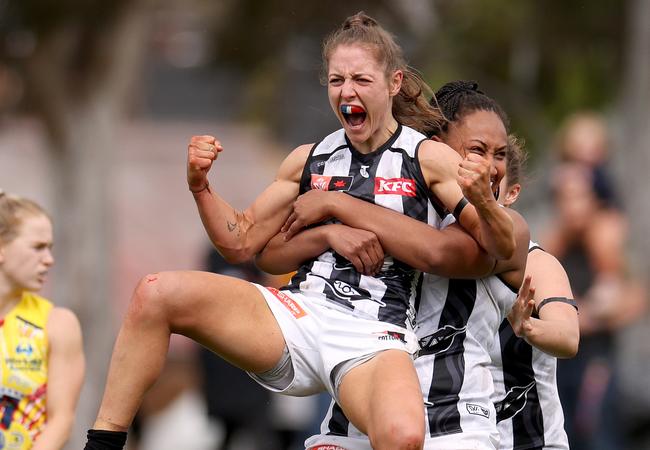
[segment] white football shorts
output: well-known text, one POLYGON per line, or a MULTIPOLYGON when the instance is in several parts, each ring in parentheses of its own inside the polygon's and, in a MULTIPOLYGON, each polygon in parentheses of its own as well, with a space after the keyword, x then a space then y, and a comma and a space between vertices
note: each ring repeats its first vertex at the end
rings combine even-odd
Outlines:
POLYGON ((333 397, 337 398, 338 383, 346 372, 356 366, 355 359, 360 364, 366 361, 379 352, 390 349, 405 351, 412 355, 419 349, 418 340, 413 332, 393 324, 356 317, 350 313, 337 308, 328 306, 326 300, 311 298, 305 294, 269 288, 254 284, 260 290, 281 328, 288 350, 291 363, 281 370, 289 372, 283 385, 270 384, 259 374, 248 373, 254 380, 271 391, 294 396, 307 396, 327 390, 333 397))

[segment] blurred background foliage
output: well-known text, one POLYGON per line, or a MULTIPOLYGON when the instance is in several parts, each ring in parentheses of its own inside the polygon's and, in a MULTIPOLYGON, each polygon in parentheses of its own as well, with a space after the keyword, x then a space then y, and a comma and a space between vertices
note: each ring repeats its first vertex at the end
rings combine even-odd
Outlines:
MULTIPOLYGON (((320 64, 320 42, 344 17, 360 10, 366 11, 395 33, 406 50, 411 65, 417 68, 434 88, 453 78, 477 79, 485 91, 499 99, 510 113, 513 127, 533 144, 538 142, 571 111, 587 108, 602 109, 611 106, 619 97, 622 78, 624 46, 627 38, 625 24, 627 2, 606 0, 581 1, 491 0, 417 1, 357 1, 333 0, 326 3, 291 0, 276 1, 250 0, 212 2, 197 0, 189 2, 122 0, 110 2, 71 0, 4 0, 1 4, 2 57, 5 63, 21 64, 29 60, 30 48, 45 45, 43 41, 67 39, 72 43, 58 62, 66 68, 66 80, 81 97, 105 72, 111 49, 111 34, 127 12, 143 6, 153 9, 174 8, 180 13, 199 15, 197 29, 205 39, 206 55, 202 62, 217 70, 227 68, 238 80, 239 105, 226 105, 244 119, 267 123, 281 138, 310 139, 315 130, 300 121, 310 122, 316 118, 332 126, 329 114, 304 112, 318 103, 314 94, 301 95, 307 90, 325 98, 317 87, 320 64), (284 121, 285 113, 299 122, 284 121), (296 128, 309 129, 303 136, 296 128)), ((36 89, 27 89, 20 106, 43 107, 34 98, 36 89)))

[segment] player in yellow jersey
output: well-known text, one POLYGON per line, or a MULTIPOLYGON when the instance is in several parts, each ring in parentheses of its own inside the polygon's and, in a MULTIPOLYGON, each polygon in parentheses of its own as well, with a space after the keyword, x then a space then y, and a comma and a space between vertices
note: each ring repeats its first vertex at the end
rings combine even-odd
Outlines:
POLYGON ((35 293, 41 289, 54 260, 52 253, 52 226, 50 218, 40 206, 32 201, 0 192, 0 450, 53 450, 62 448, 70 433, 74 417, 74 413, 83 380, 85 366, 80 325, 75 315, 70 310, 58 307, 35 293))

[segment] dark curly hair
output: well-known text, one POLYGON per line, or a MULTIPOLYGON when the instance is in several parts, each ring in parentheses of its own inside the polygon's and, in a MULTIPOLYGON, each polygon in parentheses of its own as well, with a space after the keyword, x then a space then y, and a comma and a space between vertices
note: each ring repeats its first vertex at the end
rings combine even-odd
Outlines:
POLYGON ((507 130, 509 127, 509 121, 505 112, 497 102, 480 90, 476 81, 457 80, 445 84, 439 89, 435 93, 431 100, 431 105, 438 108, 441 112, 445 119, 441 127, 433 132, 432 135, 438 135, 442 132, 446 132, 450 122, 455 122, 471 112, 478 111, 491 111, 497 114, 503 122, 507 130))

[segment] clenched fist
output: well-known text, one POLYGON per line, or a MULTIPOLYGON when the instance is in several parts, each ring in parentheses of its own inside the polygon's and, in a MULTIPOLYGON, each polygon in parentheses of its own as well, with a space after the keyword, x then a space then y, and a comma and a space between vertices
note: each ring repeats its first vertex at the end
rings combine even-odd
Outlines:
POLYGON ((214 136, 206 135, 192 137, 188 146, 187 171, 187 180, 189 189, 194 193, 200 192, 206 189, 209 184, 207 175, 213 163, 217 158, 219 153, 224 150, 221 144, 214 136))
POLYGON ((474 206, 479 207, 487 202, 494 201, 494 196, 491 185, 496 175, 496 170, 489 159, 473 153, 469 153, 464 160, 460 162, 458 173, 458 183, 462 190, 463 194, 474 206))

